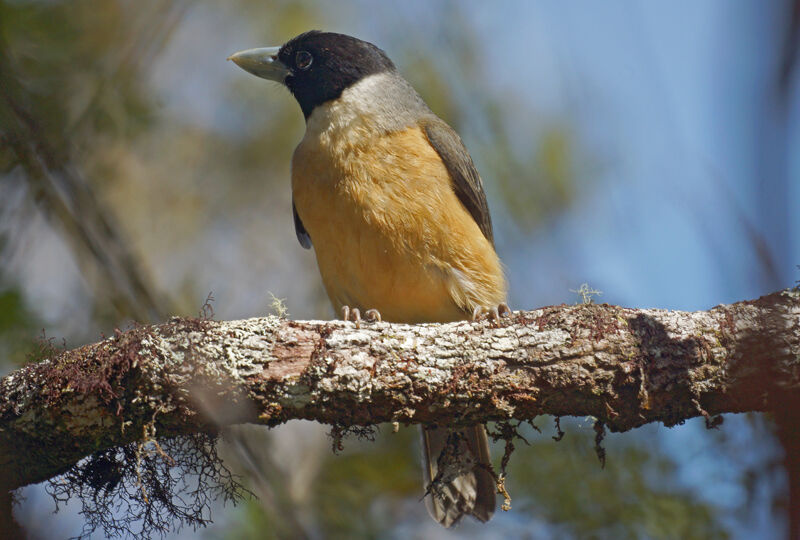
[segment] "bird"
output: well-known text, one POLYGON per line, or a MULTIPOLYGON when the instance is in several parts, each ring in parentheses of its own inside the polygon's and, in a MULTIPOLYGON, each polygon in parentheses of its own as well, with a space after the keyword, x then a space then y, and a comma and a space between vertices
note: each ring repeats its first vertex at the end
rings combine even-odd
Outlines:
MULTIPOLYGON (((345 34, 314 30, 300 34, 280 46, 249 49, 235 53, 228 58, 253 75, 283 84, 294 96, 305 118, 306 130, 291 159, 292 211, 296 235, 302 247, 314 250, 324 287, 336 312, 360 326, 363 313, 366 320, 408 323, 447 322, 509 315, 504 268, 495 250, 491 220, 482 181, 470 155, 458 134, 431 110, 382 49, 373 44, 345 34)), ((450 429, 445 426, 422 426, 421 436, 424 459, 425 504, 433 519, 450 528, 468 514, 484 523, 492 517, 496 503, 496 481, 492 472, 487 434, 484 425, 450 429), (445 461, 447 452, 461 456, 457 466, 445 461)))

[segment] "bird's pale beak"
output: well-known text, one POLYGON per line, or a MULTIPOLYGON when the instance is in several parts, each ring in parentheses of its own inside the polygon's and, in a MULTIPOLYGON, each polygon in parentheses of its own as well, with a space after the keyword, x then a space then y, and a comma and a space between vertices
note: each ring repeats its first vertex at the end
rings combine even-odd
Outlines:
POLYGON ((289 69, 277 57, 280 47, 266 47, 245 50, 235 53, 227 58, 245 70, 259 77, 278 82, 283 84, 286 77, 289 73, 289 69))

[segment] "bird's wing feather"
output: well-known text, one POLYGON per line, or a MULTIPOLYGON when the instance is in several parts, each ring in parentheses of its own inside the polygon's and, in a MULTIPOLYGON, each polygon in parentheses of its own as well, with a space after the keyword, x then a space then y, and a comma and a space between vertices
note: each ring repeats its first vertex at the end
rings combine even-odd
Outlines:
POLYGON ((487 239, 493 244, 493 231, 487 202, 481 179, 466 148, 457 133, 439 118, 427 118, 421 122, 421 126, 424 130, 428 140, 441 158, 451 178, 454 190, 458 198, 476 222, 487 239))
POLYGON ((312 246, 312 242, 310 236, 307 231, 298 214, 294 201, 292 201, 292 209, 296 235, 302 247, 309 250, 312 246))

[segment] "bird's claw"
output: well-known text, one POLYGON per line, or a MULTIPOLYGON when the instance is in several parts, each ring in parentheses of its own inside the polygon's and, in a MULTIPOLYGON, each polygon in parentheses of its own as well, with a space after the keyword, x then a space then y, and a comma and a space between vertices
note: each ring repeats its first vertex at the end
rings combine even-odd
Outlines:
MULTIPOLYGON (((357 308, 351 308, 345 305, 341 309, 341 313, 343 321, 350 321, 354 322, 356 328, 360 329, 362 320, 360 310, 357 308)), ((369 309, 365 311, 365 320, 372 322, 381 322, 382 320, 380 313, 377 309, 369 309)))
POLYGON ((488 319, 496 322, 500 321, 501 317, 511 317, 512 312, 507 303, 504 302, 490 308, 483 306, 476 306, 473 311, 471 319, 474 322, 481 320, 482 316, 486 314, 488 319))
POLYGON ((367 310, 365 313, 365 318, 371 322, 382 322, 382 318, 380 312, 376 309, 372 308, 367 310))

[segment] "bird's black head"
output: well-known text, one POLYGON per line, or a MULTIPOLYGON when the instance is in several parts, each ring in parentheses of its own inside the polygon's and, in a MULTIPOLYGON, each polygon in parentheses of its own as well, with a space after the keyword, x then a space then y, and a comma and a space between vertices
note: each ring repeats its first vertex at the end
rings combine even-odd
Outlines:
POLYGON ((284 83, 296 98, 307 118, 310 114, 313 108, 327 101, 338 98, 344 90, 368 75, 395 70, 395 66, 382 50, 370 43, 342 34, 314 31, 297 36, 282 46, 278 54, 278 59, 290 69, 284 83))
POLYGON ((344 34, 315 31, 310 31, 297 36, 278 48, 251 49, 234 54, 230 58, 241 67, 258 76, 281 82, 293 93, 307 119, 316 106, 339 97, 344 90, 369 75, 396 70, 395 66, 382 50, 372 44, 344 34))

